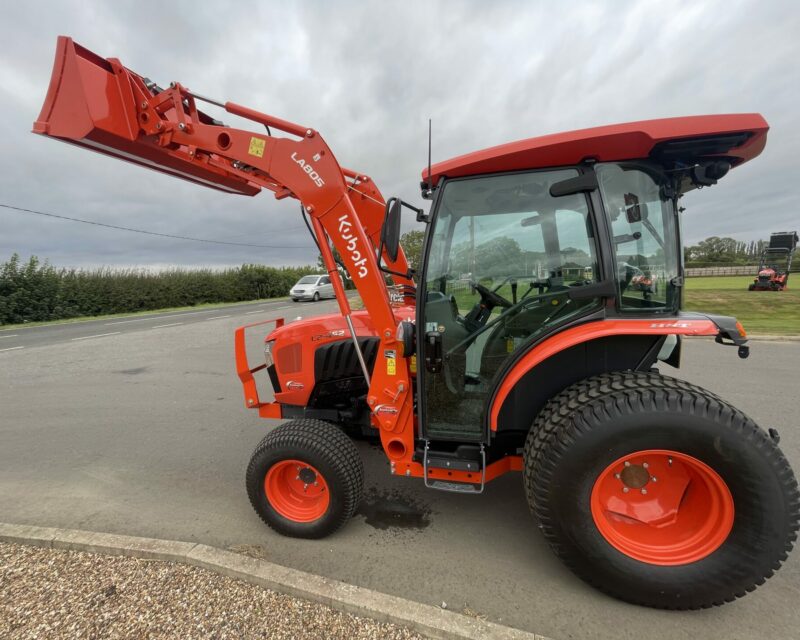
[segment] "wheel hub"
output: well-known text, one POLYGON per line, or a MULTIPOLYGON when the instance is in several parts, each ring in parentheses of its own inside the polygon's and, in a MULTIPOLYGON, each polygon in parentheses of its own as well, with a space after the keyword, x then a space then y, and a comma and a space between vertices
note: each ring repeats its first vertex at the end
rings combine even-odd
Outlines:
POLYGON ((633 453, 615 461, 597 477, 591 495, 591 512, 600 534, 619 551, 640 561, 662 565, 677 565, 699 560, 713 552, 725 541, 733 525, 734 505, 729 489, 720 476, 706 464, 695 458, 678 452, 663 450, 647 450, 633 453))
POLYGON ((306 466, 306 467, 300 469, 298 476, 298 479, 306 485, 313 484, 317 478, 317 474, 311 468, 306 466))
POLYGON ((623 469, 620 474, 620 478, 623 484, 630 489, 639 489, 645 486, 650 480, 651 476, 644 465, 631 465, 629 462, 623 469))
POLYGON ((266 497, 272 508, 282 516, 295 522, 307 523, 321 518, 327 510, 330 503, 330 498, 327 484, 323 476, 312 466, 300 460, 291 459, 277 462, 270 467, 264 479, 264 489, 266 497))

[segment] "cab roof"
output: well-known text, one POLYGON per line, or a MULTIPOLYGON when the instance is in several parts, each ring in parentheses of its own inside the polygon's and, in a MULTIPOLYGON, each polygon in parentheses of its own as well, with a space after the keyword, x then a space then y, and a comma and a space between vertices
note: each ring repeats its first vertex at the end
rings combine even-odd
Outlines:
POLYGON ((423 181, 433 188, 443 177, 451 178, 490 173, 571 165, 592 159, 599 162, 654 158, 685 162, 694 162, 701 158, 725 158, 735 167, 757 156, 764 148, 769 127, 765 119, 758 113, 743 114, 705 115, 648 120, 578 130, 530 138, 493 147, 456 157, 433 165, 429 181, 427 167, 422 173, 423 181))

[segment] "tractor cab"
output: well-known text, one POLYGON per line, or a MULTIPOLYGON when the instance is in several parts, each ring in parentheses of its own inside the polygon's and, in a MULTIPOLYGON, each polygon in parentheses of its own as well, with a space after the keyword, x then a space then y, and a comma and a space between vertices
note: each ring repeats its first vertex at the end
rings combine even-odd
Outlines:
POLYGON ((629 135, 644 123, 611 127, 533 139, 480 152, 434 166, 422 184, 423 194, 432 197, 418 297, 417 319, 419 360, 424 364, 418 376, 421 425, 426 438, 447 449, 447 442, 487 443, 497 434, 507 435, 513 448, 529 426, 528 421, 554 392, 607 367, 627 369, 650 368, 657 358, 678 360, 679 339, 629 337, 624 343, 609 339, 592 345, 595 352, 589 355, 584 347, 551 362, 550 366, 510 392, 496 424, 491 425, 491 410, 506 377, 525 353, 563 329, 592 320, 676 318, 679 314, 683 277, 678 200, 687 189, 713 184, 740 160, 724 154, 733 146, 741 146, 745 138, 723 134, 657 142, 644 154, 629 135), (553 157, 565 160, 562 166, 546 166, 553 157), (583 153, 582 144, 593 145, 593 154, 583 153))
POLYGON ((607 299, 617 299, 620 312, 653 315, 677 312, 680 299, 678 222, 674 198, 667 197, 669 181, 657 166, 646 163, 602 163, 591 165, 444 180, 436 202, 427 241, 420 320, 425 336, 424 349, 441 349, 442 365, 425 373, 426 431, 430 436, 484 439, 485 429, 482 419, 496 376, 517 352, 556 329, 591 315, 604 313, 607 299), (593 194, 584 190, 587 184, 598 185, 593 194))

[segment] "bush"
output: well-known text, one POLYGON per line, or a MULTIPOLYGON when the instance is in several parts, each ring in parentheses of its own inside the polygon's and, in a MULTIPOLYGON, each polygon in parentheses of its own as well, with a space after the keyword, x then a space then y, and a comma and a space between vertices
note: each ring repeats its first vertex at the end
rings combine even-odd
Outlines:
POLYGON ((220 271, 175 269, 154 274, 145 270, 104 268, 92 270, 58 269, 34 256, 25 263, 16 253, 0 267, 0 325, 118 313, 123 313, 220 302, 237 302, 288 295, 289 289, 301 276, 318 271, 312 267, 272 267, 250 264, 220 271))

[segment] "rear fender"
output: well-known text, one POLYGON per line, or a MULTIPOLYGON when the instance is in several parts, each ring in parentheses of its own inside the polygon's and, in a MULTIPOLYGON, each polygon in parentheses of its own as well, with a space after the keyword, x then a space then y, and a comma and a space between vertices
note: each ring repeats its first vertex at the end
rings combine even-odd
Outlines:
POLYGON ((713 316, 691 313, 682 313, 678 316, 656 319, 622 319, 616 318, 590 322, 567 329, 550 337, 535 345, 516 362, 499 385, 492 399, 487 413, 491 431, 497 432, 501 409, 515 387, 525 375, 546 360, 576 345, 609 336, 642 335, 661 336, 675 335, 682 336, 714 336, 720 343, 740 346, 740 356, 746 340, 746 335, 734 318, 722 316, 713 316))

